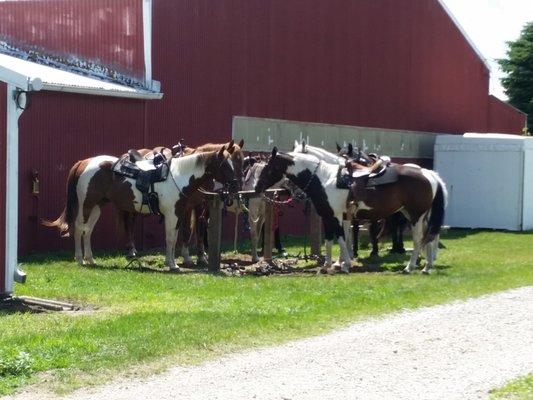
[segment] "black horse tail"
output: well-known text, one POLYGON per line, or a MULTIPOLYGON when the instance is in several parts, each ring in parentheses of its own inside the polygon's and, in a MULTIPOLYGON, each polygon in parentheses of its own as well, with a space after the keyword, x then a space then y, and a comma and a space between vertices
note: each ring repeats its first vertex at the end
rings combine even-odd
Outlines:
POLYGON ((439 234, 444 221, 446 202, 446 190, 443 182, 438 178, 438 183, 437 190, 435 196, 433 200, 428 223, 427 230, 422 242, 424 246, 425 245, 433 241, 439 234))
POLYGON ((74 226, 74 222, 78 208, 77 186, 79 177, 82 171, 78 171, 83 161, 78 161, 71 169, 68 176, 66 188, 66 196, 67 194, 66 204, 60 216, 54 221, 42 220, 42 225, 49 227, 54 227, 58 229, 62 237, 69 237, 71 228, 74 226))

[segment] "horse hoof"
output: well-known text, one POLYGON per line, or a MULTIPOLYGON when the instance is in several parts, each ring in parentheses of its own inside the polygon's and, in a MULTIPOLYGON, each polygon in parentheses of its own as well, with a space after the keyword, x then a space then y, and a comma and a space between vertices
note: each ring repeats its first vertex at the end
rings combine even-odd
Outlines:
POLYGON ((125 256, 126 259, 129 260, 133 259, 138 258, 138 255, 136 251, 130 251, 132 252, 128 252, 125 256))
POLYGON ((169 267, 169 272, 172 273, 177 273, 181 272, 180 267, 178 265, 174 265, 174 266, 169 267))
POLYGON ((424 269, 420 272, 425 275, 429 275, 431 273, 429 272, 431 271, 424 269))
POLYGON ((340 272, 345 274, 349 274, 350 273, 351 263, 347 262, 342 262, 341 265, 340 272))
POLYGON ((317 274, 317 275, 321 275, 328 274, 329 272, 329 268, 325 267, 322 267, 318 269, 317 274))
POLYGON ((401 274, 408 275, 411 273, 411 270, 407 268, 406 268, 402 270, 401 273, 401 274))

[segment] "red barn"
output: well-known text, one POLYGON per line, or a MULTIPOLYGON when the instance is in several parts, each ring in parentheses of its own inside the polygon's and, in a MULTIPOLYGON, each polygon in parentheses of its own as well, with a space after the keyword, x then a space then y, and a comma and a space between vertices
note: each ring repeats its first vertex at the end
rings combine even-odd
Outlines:
MULTIPOLYGON (((489 70, 484 60, 439 0, 153 0, 92 0, 27 0, 0 2, 0 53, 6 53, 149 93, 159 92, 159 84, 152 80, 152 74, 160 80, 165 96, 162 101, 152 102, 49 91, 33 95, 31 107, 20 119, 19 196, 19 251, 23 253, 70 248, 70 244, 61 242, 55 233, 40 226, 39 220, 57 215, 63 205, 65 180, 68 169, 76 160, 97 154, 120 154, 129 148, 174 144, 182 137, 192 145, 210 141, 223 143, 231 136, 233 116, 254 117, 375 128, 381 129, 381 141, 386 140, 388 130, 439 133, 489 132, 520 133, 525 124, 525 115, 489 95, 489 70), (37 172, 40 182, 40 194, 32 194, 32 182, 37 172)), ((95 248, 117 248, 113 219, 109 213, 97 227, 95 248)), ((145 246, 159 245, 156 228, 145 223, 140 232, 145 246)))

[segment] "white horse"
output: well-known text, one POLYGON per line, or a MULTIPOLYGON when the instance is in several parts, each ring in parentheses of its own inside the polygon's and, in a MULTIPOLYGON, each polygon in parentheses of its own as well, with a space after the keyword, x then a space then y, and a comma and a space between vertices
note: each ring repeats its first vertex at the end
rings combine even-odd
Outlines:
POLYGON ((332 164, 324 161, 312 155, 293 152, 289 153, 278 153, 277 148, 274 148, 270 159, 261 173, 255 189, 257 193, 264 191, 286 177, 297 186, 310 198, 318 214, 322 219, 326 241, 326 258, 324 266, 328 268, 332 266, 332 248, 333 240, 337 238, 340 248, 340 261, 341 271, 348 273, 351 265, 351 258, 345 240, 344 232, 341 226, 343 215, 346 211, 349 191, 336 188, 336 183, 339 164, 332 164))

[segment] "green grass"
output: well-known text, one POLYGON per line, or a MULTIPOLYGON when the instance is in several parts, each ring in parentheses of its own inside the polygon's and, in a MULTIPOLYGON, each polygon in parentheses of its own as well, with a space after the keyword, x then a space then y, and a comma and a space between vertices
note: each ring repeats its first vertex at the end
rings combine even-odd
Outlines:
POLYGON ((515 380, 514 380, 507 384, 503 387, 495 390, 491 392, 491 399, 496 400, 529 400, 533 399, 533 373, 526 376, 515 380))
MULTIPOLYGON (((409 308, 431 305, 521 286, 533 284, 533 234, 522 234, 458 230, 450 232, 443 240, 448 249, 440 252, 435 273, 429 276, 418 274, 404 276, 392 272, 327 276, 304 275, 260 277, 227 277, 201 273, 173 274, 125 269, 125 260, 117 255, 97 254, 98 268, 83 268, 70 261, 72 254, 35 256, 25 260, 23 267, 28 274, 28 284, 16 286, 16 294, 68 300, 88 306, 92 311, 70 314, 1 314, 0 357, 15 364, 22 359, 21 368, 0 369, 0 393, 8 393, 24 384, 44 381, 56 391, 69 390, 77 386, 100 382, 119 373, 142 370, 147 364, 150 371, 174 363, 195 363, 238 349, 277 343, 295 338, 318 334, 361 318, 409 308)), ((408 257, 388 256, 383 251, 383 257, 372 262, 383 262, 387 269, 396 270, 408 257)), ((287 250, 294 254, 301 252, 301 241, 292 239, 287 250)), ((162 264, 162 257, 155 258, 162 264)))

